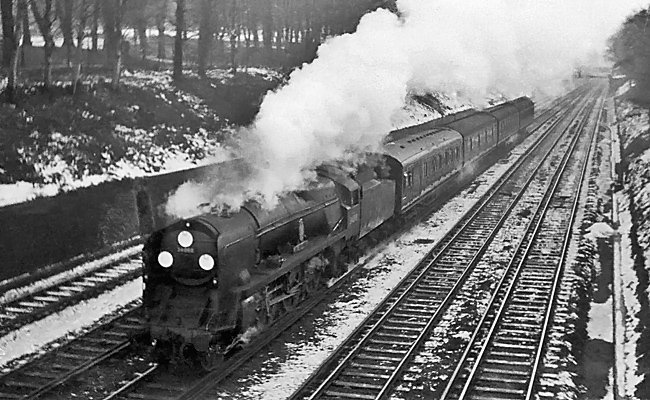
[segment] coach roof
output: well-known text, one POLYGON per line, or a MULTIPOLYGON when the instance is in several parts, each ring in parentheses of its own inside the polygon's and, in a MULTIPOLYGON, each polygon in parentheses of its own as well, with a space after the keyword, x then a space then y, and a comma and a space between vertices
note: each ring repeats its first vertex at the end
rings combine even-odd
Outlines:
POLYGON ((446 147, 456 141, 461 142, 462 138, 460 134, 454 130, 443 127, 438 127, 427 130, 416 135, 409 136, 384 144, 384 153, 403 163, 407 163, 412 162, 424 155, 431 153, 433 149, 446 147))

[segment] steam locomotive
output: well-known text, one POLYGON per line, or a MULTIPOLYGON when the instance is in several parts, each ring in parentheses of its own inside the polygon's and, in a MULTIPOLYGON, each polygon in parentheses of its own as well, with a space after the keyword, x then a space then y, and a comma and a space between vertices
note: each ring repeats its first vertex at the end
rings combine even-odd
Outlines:
POLYGON ((144 270, 143 302, 148 332, 158 348, 173 357, 198 359, 204 368, 209 369, 247 332, 263 329, 344 272, 342 265, 357 258, 359 241, 388 220, 402 217, 424 202, 441 194, 460 173, 472 173, 473 167, 480 158, 510 139, 533 121, 535 104, 528 98, 522 97, 482 111, 468 110, 417 126, 391 132, 386 139, 382 151, 352 173, 333 165, 323 165, 317 169, 318 178, 307 189, 285 195, 274 209, 266 210, 254 201, 247 202, 239 211, 225 214, 207 214, 177 222, 150 235, 143 248, 144 270))

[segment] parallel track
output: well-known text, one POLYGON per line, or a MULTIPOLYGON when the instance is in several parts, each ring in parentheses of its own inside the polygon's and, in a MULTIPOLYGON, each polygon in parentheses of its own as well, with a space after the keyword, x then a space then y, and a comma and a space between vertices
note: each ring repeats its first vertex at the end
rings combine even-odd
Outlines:
POLYGON ((472 337, 441 398, 446 399, 468 398, 473 399, 532 399, 535 394, 534 388, 548 339, 547 333, 551 327, 554 301, 559 290, 567 250, 570 243, 571 229, 578 206, 579 195, 588 170, 588 157, 577 159, 573 154, 574 149, 581 147, 589 151, 594 146, 598 123, 587 138, 577 136, 558 170, 551 188, 537 210, 529 231, 520 242, 516 257, 511 262, 472 337))
POLYGON ((31 323, 79 302, 96 296, 127 282, 141 275, 141 259, 138 248, 124 257, 120 257, 99 267, 73 278, 52 284, 26 295, 0 305, 0 337, 31 323))
MULTIPOLYGON (((519 162, 467 217, 463 219, 441 243, 405 278, 348 339, 292 398, 342 398, 373 399, 383 397, 391 391, 412 357, 428 335, 474 268, 508 216, 535 177, 535 173, 528 172, 522 157, 519 162)), ((551 155, 552 149, 530 153, 526 159, 539 170, 551 155)), ((556 135, 552 148, 563 142, 562 135, 556 135)), ((576 130, 573 121, 570 126, 576 130)))
POLYGON ((141 329, 139 300, 127 306, 125 314, 110 321, 80 337, 25 365, 0 377, 0 399, 35 399, 67 381, 82 374, 89 369, 129 347, 131 335, 141 329))

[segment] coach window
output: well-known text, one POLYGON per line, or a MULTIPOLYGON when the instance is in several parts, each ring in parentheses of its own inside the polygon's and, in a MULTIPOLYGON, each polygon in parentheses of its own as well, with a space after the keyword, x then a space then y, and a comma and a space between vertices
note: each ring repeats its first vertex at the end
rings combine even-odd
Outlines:
POLYGON ((425 177, 428 176, 428 164, 426 161, 424 164, 424 175, 425 177))

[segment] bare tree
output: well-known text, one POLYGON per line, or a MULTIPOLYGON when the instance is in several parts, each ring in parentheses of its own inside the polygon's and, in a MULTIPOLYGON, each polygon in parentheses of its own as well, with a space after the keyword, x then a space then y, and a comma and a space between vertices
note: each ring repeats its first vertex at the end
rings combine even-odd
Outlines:
POLYGON ((157 56, 159 60, 166 58, 165 43, 165 28, 168 14, 169 0, 158 0, 159 2, 156 14, 156 25, 158 32, 158 45, 157 56))
POLYGON ((183 37, 185 29, 185 0, 176 0, 176 31, 173 60, 173 79, 176 81, 181 81, 183 74, 182 70, 183 66, 183 37))
POLYGON ((63 47, 67 49, 67 60, 69 66, 72 60, 72 50, 75 46, 73 36, 73 20, 74 0, 56 0, 55 6, 57 16, 60 22, 59 25, 63 35, 63 47))
POLYGON ((137 37, 139 41, 140 47, 141 58, 144 60, 146 58, 148 50, 147 29, 149 19, 148 18, 148 12, 147 6, 148 0, 139 0, 135 6, 134 15, 134 20, 135 30, 137 33, 137 37))
POLYGON ((239 20, 240 9, 238 4, 238 0, 229 0, 228 15, 229 13, 229 29, 230 37, 229 35, 230 47, 230 64, 233 74, 235 74, 237 70, 236 57, 237 50, 239 38, 241 31, 239 20))
POLYGON ((43 9, 40 9, 35 0, 29 0, 29 3, 44 41, 44 85, 46 89, 52 84, 52 56, 54 49, 53 29, 52 28, 54 20, 53 5, 53 0, 44 0, 44 5, 43 9))
POLYGON ((213 5, 213 0, 202 0, 201 5, 201 17, 199 31, 198 56, 198 72, 199 76, 205 76, 207 64, 209 63, 210 51, 214 34, 213 11, 214 3, 213 5))
POLYGON ((111 88, 116 91, 119 87, 119 82, 121 77, 122 61, 122 47, 123 43, 122 36, 122 18, 127 4, 127 0, 105 0, 102 5, 102 11, 104 22, 104 48, 106 52, 108 62, 113 70, 111 88))
POLYGON ((2 24, 3 45, 2 54, 2 66, 9 68, 13 57, 13 53, 16 47, 15 44, 17 40, 14 35, 15 26, 14 25, 13 4, 13 0, 0 0, 0 8, 2 24))
POLYGON ((91 4, 91 0, 81 0, 77 12, 76 19, 78 23, 77 30, 77 43, 74 72, 73 85, 73 94, 77 94, 78 85, 81 78, 81 71, 83 59, 83 43, 85 36, 86 27, 88 19, 95 13, 93 5, 91 4))
MULTIPOLYGON (((31 47, 32 45, 32 39, 30 30, 30 26, 29 13, 24 11, 23 16, 22 28, 23 34, 23 40, 22 47, 31 47)), ((23 1, 24 6, 26 7, 27 3, 23 1)))
POLYGON ((100 17, 101 9, 101 0, 94 0, 93 10, 92 15, 93 20, 92 22, 91 33, 92 51, 98 51, 99 33, 98 35, 100 17))
POLYGON ((8 77, 7 87, 5 91, 6 101, 15 104, 16 102, 15 93, 17 88, 18 78, 18 70, 20 54, 20 44, 19 39, 22 35, 21 29, 24 29, 24 15, 27 14, 27 6, 24 0, 17 0, 17 11, 14 35, 15 40, 14 44, 15 46, 13 50, 10 64, 11 68, 8 77))

